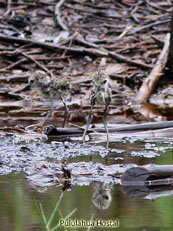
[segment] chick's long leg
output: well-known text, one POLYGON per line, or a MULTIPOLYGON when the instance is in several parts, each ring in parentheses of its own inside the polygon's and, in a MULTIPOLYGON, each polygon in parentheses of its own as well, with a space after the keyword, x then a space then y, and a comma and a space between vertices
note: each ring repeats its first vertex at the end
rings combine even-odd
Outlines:
POLYGON ((32 129, 36 130, 40 127, 44 127, 43 126, 45 122, 51 115, 54 111, 55 107, 54 108, 53 98, 54 97, 50 96, 51 106, 51 108, 48 112, 46 116, 42 121, 37 124, 30 125, 26 127, 26 131, 28 129, 32 129))
POLYGON ((106 149, 110 148, 109 147, 109 133, 107 123, 107 113, 109 105, 109 102, 106 102, 106 104, 104 112, 103 123, 106 131, 107 137, 107 142, 106 149))
POLYGON ((85 141, 85 137, 89 127, 92 121, 92 110, 94 105, 91 101, 91 104, 89 116, 86 123, 86 127, 84 132, 83 135, 82 140, 84 144, 85 141))
POLYGON ((55 109, 52 95, 50 95, 51 107, 46 116, 38 125, 42 127, 47 119, 51 116, 55 109))
POLYGON ((69 109, 66 103, 60 93, 61 102, 62 100, 63 103, 65 108, 64 119, 63 124, 63 128, 66 126, 67 118, 69 115, 69 109))

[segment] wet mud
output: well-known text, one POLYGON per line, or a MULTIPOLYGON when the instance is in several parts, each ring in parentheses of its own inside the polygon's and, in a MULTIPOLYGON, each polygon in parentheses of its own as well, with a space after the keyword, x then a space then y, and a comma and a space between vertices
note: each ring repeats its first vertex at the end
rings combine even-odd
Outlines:
POLYGON ((131 167, 135 166, 142 161, 137 160, 143 158, 143 163, 150 163, 150 160, 162 155, 167 149, 171 149, 173 141, 169 140, 157 139, 157 143, 153 138, 126 137, 118 139, 111 144, 109 151, 105 148, 105 142, 96 144, 90 142, 86 144, 81 143, 80 138, 76 136, 76 140, 70 141, 65 140, 61 141, 54 140, 50 137, 48 137, 44 134, 34 132, 32 133, 19 133, 17 130, 14 134, 8 130, 8 132, 1 131, 0 138, 0 147, 1 151, 0 158, 0 174, 5 175, 11 173, 25 173, 28 180, 30 180, 31 184, 40 187, 45 187, 51 185, 64 185, 64 179, 62 176, 62 166, 71 171, 71 175, 70 184, 84 185, 88 185, 95 181, 111 183, 120 183, 120 177, 125 170, 131 167))

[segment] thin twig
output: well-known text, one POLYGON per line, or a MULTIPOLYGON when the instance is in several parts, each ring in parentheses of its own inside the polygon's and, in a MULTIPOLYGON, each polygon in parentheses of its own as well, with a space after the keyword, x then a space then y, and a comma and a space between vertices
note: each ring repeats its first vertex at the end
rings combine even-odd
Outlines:
MULTIPOLYGON (((82 127, 78 125, 71 123, 68 124, 70 125, 77 128, 82 129, 80 130, 85 131, 85 128, 82 127)), ((86 131, 90 132, 99 133, 93 129, 90 128, 86 131)))
MULTIPOLYGON (((30 55, 29 56, 26 52, 22 52, 20 48, 15 49, 17 50, 11 51, 4 51, 0 52, 1 56, 3 53, 3 55, 7 54, 14 55, 20 54, 22 55, 33 62, 40 68, 45 71, 49 74, 50 74, 51 77, 53 77, 53 76, 52 72, 47 69, 44 65, 39 63, 35 58, 30 55)), ((5 68, 1 69, 0 72, 5 71, 8 69, 15 67, 15 66, 20 64, 26 61, 26 59, 21 59, 23 60, 18 60, 18 61, 10 65, 5 68)), ((23 46, 23 47, 27 47, 25 46, 27 45, 23 46)))
POLYGON ((45 66, 41 64, 31 56, 27 55, 25 52, 21 52, 21 54, 32 61, 40 68, 46 72, 52 77, 53 77, 53 76, 52 72, 48 70, 45 66))
MULTIPOLYGON (((2 17, 0 17, 0 18, 8 16, 9 15, 11 11, 15 11, 27 8, 27 6, 17 6, 19 7, 14 7, 10 8, 12 7, 6 7, 9 8, 4 14, 2 17)), ((11 1, 12 0, 10 0, 10 1, 11 1)))
POLYGON ((77 128, 81 129, 83 131, 86 129, 78 125, 71 123, 68 124, 70 125, 77 128))
POLYGON ((110 56, 114 57, 115 58, 120 61, 123 61, 129 64, 140 67, 146 69, 151 69, 154 67, 151 65, 147 64, 138 62, 129 58, 128 58, 116 53, 117 52, 109 52, 110 56))
POLYGON ((41 42, 32 40, 30 39, 20 38, 13 36, 6 36, 0 33, 0 40, 5 41, 17 42, 20 43, 24 44, 33 43, 31 44, 39 46, 41 47, 50 49, 55 50, 55 49, 60 50, 67 50, 73 52, 83 53, 85 51, 84 48, 81 47, 77 48, 68 47, 64 46, 60 46, 56 44, 50 43, 41 42))
POLYGON ((63 4, 65 1, 66 0, 61 0, 56 4, 55 9, 56 21, 57 23, 63 30, 68 31, 68 30, 67 26, 63 23, 61 17, 60 8, 63 4))
POLYGON ((150 28, 156 26, 170 22, 170 19, 166 19, 168 20, 160 21, 148 24, 144 26, 140 26, 132 30, 130 30, 132 31, 127 34, 132 35, 134 34, 142 31, 150 28))
POLYGON ((108 57, 110 56, 118 60, 131 64, 135 66, 138 66, 145 69, 150 69, 154 66, 146 64, 138 62, 124 56, 118 54, 114 52, 108 52, 108 51, 104 49, 88 48, 79 47, 75 48, 63 46, 59 46, 55 44, 40 42, 34 41, 29 39, 17 38, 13 36, 5 36, 1 34, 0 35, 0 40, 1 40, 23 43, 32 43, 41 47, 53 49, 64 50, 66 50, 70 52, 85 53, 86 53, 100 57, 108 57))
POLYGON ((124 31, 120 34, 118 38, 120 39, 126 35, 127 33, 133 26, 129 25, 131 26, 127 26, 124 31))
POLYGON ((0 72, 3 72, 13 68, 27 61, 27 60, 28 59, 24 58, 22 59, 21 59, 17 61, 16 62, 11 64, 4 68, 0 69, 0 72))
POLYGON ((11 9, 12 0, 8 0, 7 3, 7 10, 4 15, 6 16, 10 13, 11 9))
POLYGON ((22 82, 26 83, 27 82, 30 75, 27 73, 26 75, 26 72, 23 76, 19 76, 5 77, 0 77, 0 82, 9 82, 14 83, 19 82, 22 83, 20 82, 24 83, 22 82))

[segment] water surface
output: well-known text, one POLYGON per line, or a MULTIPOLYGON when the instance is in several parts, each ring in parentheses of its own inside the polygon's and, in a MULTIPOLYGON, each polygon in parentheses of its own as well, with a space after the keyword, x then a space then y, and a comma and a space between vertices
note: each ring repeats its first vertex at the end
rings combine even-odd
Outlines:
MULTIPOLYGON (((72 191, 65 191, 59 208, 63 218, 75 208, 77 208, 77 210, 71 219, 90 220, 93 215, 93 219, 112 220, 119 219, 119 229, 112 229, 108 227, 102 228, 94 227, 93 230, 160 230, 172 230, 173 224, 173 214, 172 210, 173 206, 173 197, 169 188, 170 195, 160 197, 154 200, 149 200, 141 198, 129 197, 130 195, 124 193, 121 185, 117 184, 103 185, 104 183, 91 183, 93 184, 80 186, 78 185, 72 185, 72 191), (99 184, 102 184, 102 188, 107 187, 106 190, 108 197, 108 202, 104 209, 99 208, 98 204, 93 202, 94 193, 97 191, 100 186, 99 184)), ((12 174, 0 176, 0 222, 1 230, 14 230, 18 231, 29 230, 45 230, 45 228, 40 212, 39 204, 41 203, 47 218, 50 216, 59 197, 62 192, 60 186, 41 187, 37 187, 28 181, 25 174, 12 174)), ((128 163, 145 164, 153 162, 157 164, 172 164, 173 160, 173 154, 171 148, 164 150, 164 152, 157 150, 162 150, 161 147, 166 147, 166 143, 155 142, 155 152, 159 154, 149 157, 140 155, 144 145, 146 148, 146 143, 142 142, 139 142, 129 145, 129 151, 126 150, 124 153, 112 153, 107 164, 118 163, 124 164, 128 163), (132 151, 136 153, 136 156, 131 156, 132 151), (119 155, 120 159, 116 159, 119 155)), ((79 157, 76 159, 74 158, 70 161, 79 161, 83 160, 90 161, 85 157, 79 157)), ((100 161, 104 163, 105 159, 98 156, 97 155, 93 161, 100 161)), ((59 221, 59 212, 53 220, 52 226, 59 221)), ((75 228, 72 230, 87 230, 87 228, 75 228)), ((120 149, 120 144, 116 143, 115 147, 120 149)), ((65 230, 64 227, 58 230, 65 230)))

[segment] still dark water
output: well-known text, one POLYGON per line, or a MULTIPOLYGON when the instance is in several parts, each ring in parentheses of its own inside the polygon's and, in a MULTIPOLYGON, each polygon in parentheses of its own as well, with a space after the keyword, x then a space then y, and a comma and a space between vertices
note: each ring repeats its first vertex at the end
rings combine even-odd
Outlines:
MULTIPOLYGON (((105 221, 119 219, 119 228, 113 228, 107 227, 101 228, 95 227, 90 230, 139 230, 145 231, 148 230, 153 231, 166 230, 173 230, 173 188, 166 189, 164 192, 164 196, 161 196, 154 200, 150 200, 141 198, 129 198, 130 194, 124 192, 121 185, 117 184, 108 185, 107 188, 109 199, 105 209, 100 209, 94 201, 93 198, 98 187, 97 183, 92 183, 94 184, 83 186, 72 186, 72 190, 64 192, 64 194, 58 210, 51 225, 53 226, 59 222, 60 214, 63 218, 74 209, 77 208, 71 219, 80 219, 89 220, 93 217, 94 220, 98 219, 107 220, 105 221)), ((47 219, 49 218, 61 194, 61 188, 59 187, 53 186, 45 188, 36 188, 36 186, 31 185, 24 174, 10 174, 5 176, 0 176, 0 230, 4 231, 9 230, 19 231, 28 230, 46 230, 43 221, 40 211, 39 204, 41 203, 47 219)), ((169 147, 163 154, 160 150, 160 154, 151 158, 144 156, 131 156, 132 152, 119 155, 124 155, 124 161, 133 163, 144 164, 153 162, 157 164, 173 164, 173 156, 172 151, 169 147)), ((56 230, 89 230, 88 228, 74 227, 76 228, 62 228, 56 230)), ((110 161, 115 161, 112 153, 111 155, 110 161)), ((161 144, 159 143, 158 147, 161 151, 161 144)), ((162 147, 166 147, 164 143, 162 147)))

